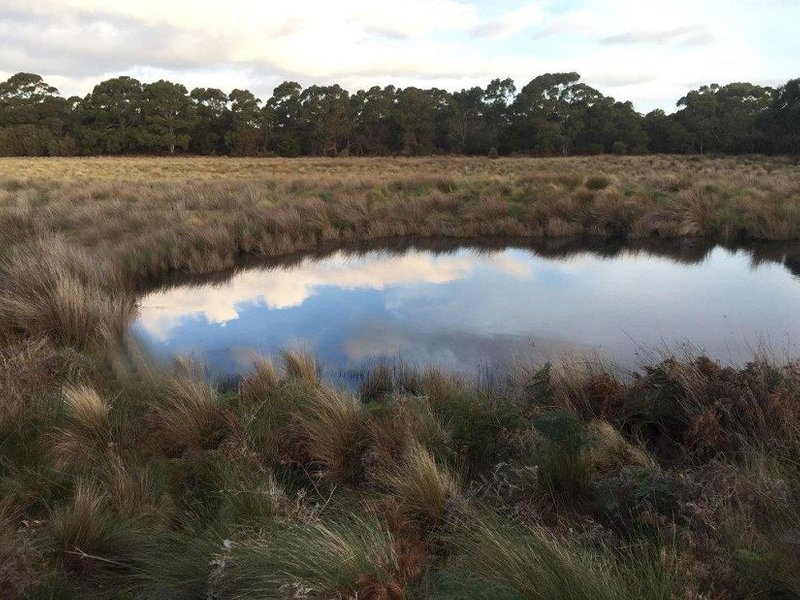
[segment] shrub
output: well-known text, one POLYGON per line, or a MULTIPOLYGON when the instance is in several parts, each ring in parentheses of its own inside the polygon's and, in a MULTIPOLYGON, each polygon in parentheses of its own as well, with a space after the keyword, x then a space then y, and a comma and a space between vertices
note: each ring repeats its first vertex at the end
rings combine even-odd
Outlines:
POLYGON ((611 148, 611 152, 617 155, 623 155, 627 153, 628 149, 627 145, 623 141, 617 140, 612 144, 611 148))
POLYGON ((536 459, 539 469, 539 479, 552 496, 566 499, 579 495, 586 490, 592 473, 592 466, 589 451, 589 441, 583 424, 572 414, 560 412, 545 413, 533 423, 542 437, 536 452, 536 459))

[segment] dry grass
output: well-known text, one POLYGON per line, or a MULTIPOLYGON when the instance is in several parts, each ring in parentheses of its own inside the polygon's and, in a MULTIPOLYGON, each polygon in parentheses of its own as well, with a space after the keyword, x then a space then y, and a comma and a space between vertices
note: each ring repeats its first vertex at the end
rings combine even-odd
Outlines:
POLYGON ((404 512, 424 526, 435 526, 441 524, 445 517, 450 503, 458 492, 458 485, 456 480, 443 465, 439 465, 427 449, 418 443, 412 441, 407 447, 399 464, 384 474, 380 479, 383 483, 399 501, 404 512))
POLYGON ((264 399, 268 393, 274 389, 278 383, 278 377, 272 362, 260 356, 255 362, 253 371, 244 378, 241 383, 239 393, 243 402, 251 406, 264 399))
POLYGON ((108 451, 111 443, 111 435, 108 404, 93 388, 82 386, 68 388, 64 391, 65 409, 64 425, 55 431, 52 449, 55 463, 63 467, 69 465, 84 467, 92 465, 98 457, 108 451))
POLYGON ((286 375, 291 378, 313 382, 318 380, 320 376, 320 369, 315 357, 305 352, 294 350, 284 350, 281 354, 286 375))
POLYGON ((355 515, 349 515, 336 520, 317 520, 311 523, 275 529, 262 538, 252 540, 233 549, 220 575, 219 587, 224 597, 248 599, 295 597, 346 598, 382 598, 391 599, 404 597, 404 584, 392 534, 374 518, 355 515))
MULTIPOLYGON (((378 368, 363 382, 359 397, 327 387, 314 357, 294 350, 282 354, 283 370, 262 359, 238 386, 212 386, 197 365, 180 364, 174 373, 159 368, 122 338, 138 291, 171 274, 207 274, 251 258, 262 259, 401 236, 460 239, 497 235, 535 239, 572 234, 656 241, 685 235, 712 241, 800 238, 800 166, 787 160, 660 157, 553 159, 150 159, 0 159, 0 494, 15 511, 0 515, 0 559, 13 555, 11 571, 0 568, 0 584, 28 590, 52 574, 65 595, 135 596, 124 579, 130 575, 149 598, 177 595, 364 597, 534 597, 667 597, 675 582, 665 570, 671 561, 629 551, 664 532, 680 556, 678 588, 689 597, 769 597, 796 588, 794 560, 782 560, 795 536, 800 504, 798 368, 757 361, 743 369, 724 368, 707 360, 671 360, 652 365, 634 377, 583 363, 514 374, 507 389, 485 390, 434 369, 378 368), (463 522, 449 518, 467 508, 484 511, 475 498, 487 499, 502 517, 463 522), (29 548, 42 540, 54 542, 40 556, 29 548), (746 466, 760 456, 768 476, 746 466), (101 581, 88 576, 101 565, 109 576, 101 581), (731 539, 738 525, 747 528, 747 538, 731 539)), ((56 595, 41 587, 39 598, 56 595)))
POLYGON ((223 433, 222 429, 221 410, 216 391, 209 383, 186 377, 176 377, 171 379, 162 397, 154 400, 158 426, 164 437, 164 443, 169 447, 175 449, 200 449, 213 446, 223 433))
POLYGON ((51 514, 51 529, 57 552, 70 569, 83 568, 86 555, 95 556, 102 556, 110 550, 114 534, 113 525, 109 518, 107 506, 108 499, 98 488, 97 484, 87 480, 80 480, 77 484, 70 502, 54 510, 51 514))
POLYGON ((358 475, 361 457, 366 441, 365 421, 364 414, 356 398, 351 395, 323 386, 304 401, 297 420, 299 434, 305 453, 313 463, 318 464, 334 481, 354 481, 358 475))

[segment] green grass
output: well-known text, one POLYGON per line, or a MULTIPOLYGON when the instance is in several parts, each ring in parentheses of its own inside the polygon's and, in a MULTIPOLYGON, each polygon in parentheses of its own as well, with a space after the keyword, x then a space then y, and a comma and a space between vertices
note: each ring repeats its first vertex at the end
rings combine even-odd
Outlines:
POLYGON ((139 292, 169 273, 201 274, 235 266, 243 257, 266 258, 400 236, 471 238, 487 235, 517 235, 531 243, 561 234, 657 240, 691 236, 701 244, 740 239, 798 239, 798 166, 785 161, 640 157, 591 159, 296 160, 132 159, 0 161, 0 588, 15 597, 242 598, 302 596, 356 598, 545 598, 790 597, 798 592, 796 538, 800 512, 800 374, 794 364, 778 365, 759 359, 742 368, 726 368, 704 358, 660 361, 631 376, 575 363, 509 373, 508 384, 488 389, 432 368, 378 366, 364 377, 356 393, 333 389, 321 379, 322 367, 310 354, 290 349, 275 365, 264 359, 235 385, 213 385, 195 364, 160 366, 123 335, 139 292))

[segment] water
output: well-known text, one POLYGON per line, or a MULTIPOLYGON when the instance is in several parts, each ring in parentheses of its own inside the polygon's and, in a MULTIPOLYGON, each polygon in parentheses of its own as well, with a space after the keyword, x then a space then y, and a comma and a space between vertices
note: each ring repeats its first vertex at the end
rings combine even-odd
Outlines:
POLYGON ((467 372, 504 368, 514 361, 556 361, 565 354, 596 357, 630 368, 653 360, 653 352, 683 351, 687 345, 726 363, 742 363, 764 349, 780 360, 797 355, 800 336, 800 278, 786 265, 798 265, 793 250, 774 246, 752 249, 713 247, 586 249, 572 246, 535 250, 495 245, 489 248, 372 250, 360 253, 337 251, 323 257, 307 257, 284 264, 247 268, 214 281, 177 284, 150 292, 140 297, 140 313, 130 329, 158 356, 192 355, 201 359, 216 374, 233 374, 247 370, 256 354, 273 355, 286 346, 313 351, 331 373, 357 372, 373 362, 400 360, 414 364, 436 363, 448 370, 467 372))

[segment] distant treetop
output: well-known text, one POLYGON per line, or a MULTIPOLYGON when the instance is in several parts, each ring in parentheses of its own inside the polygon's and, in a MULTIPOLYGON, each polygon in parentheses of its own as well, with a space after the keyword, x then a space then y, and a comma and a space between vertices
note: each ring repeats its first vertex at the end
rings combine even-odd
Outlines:
POLYGON ((578 73, 543 73, 520 88, 510 79, 494 79, 486 86, 451 92, 439 89, 376 87, 351 93, 337 85, 307 87, 291 81, 280 84, 265 102, 246 90, 223 91, 215 88, 186 89, 183 85, 163 80, 145 84, 126 75, 101 82, 84 98, 64 98, 39 75, 19 72, 0 84, 0 156, 37 156, 123 154, 187 154, 248 156, 469 154, 474 155, 572 155, 612 153, 800 153, 800 78, 774 88, 739 82, 721 86, 713 83, 690 91, 677 102, 678 111, 669 115, 659 109, 642 116, 630 102, 620 102, 581 82, 578 73))

